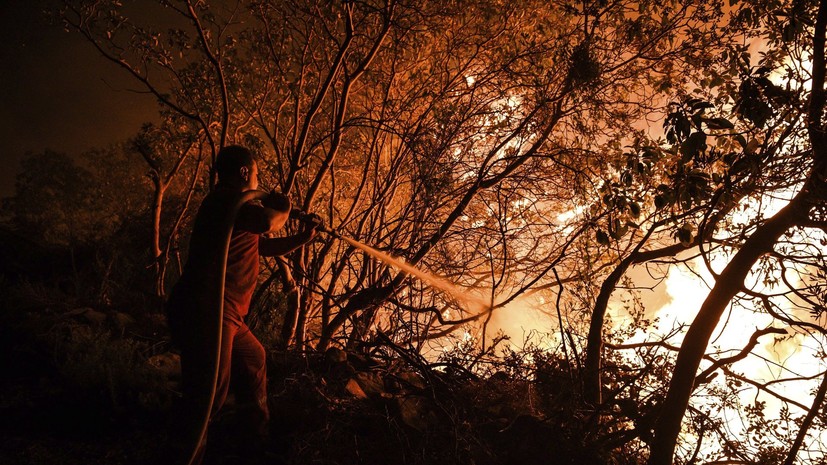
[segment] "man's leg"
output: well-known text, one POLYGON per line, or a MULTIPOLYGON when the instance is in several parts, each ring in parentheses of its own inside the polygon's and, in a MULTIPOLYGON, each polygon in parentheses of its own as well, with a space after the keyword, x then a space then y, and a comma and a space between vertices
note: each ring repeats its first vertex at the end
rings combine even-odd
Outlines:
POLYGON ((269 411, 268 407, 266 369, 266 352, 261 344, 246 325, 242 325, 235 335, 232 356, 234 371, 239 377, 237 394, 239 403, 239 412, 245 414, 243 420, 248 429, 244 433, 250 441, 251 452, 262 449, 268 436, 269 411))
POLYGON ((234 353, 237 349, 236 342, 240 329, 235 323, 229 323, 225 321, 222 326, 222 335, 218 371, 218 376, 216 382, 216 389, 212 412, 213 417, 219 411, 226 401, 229 391, 234 353))

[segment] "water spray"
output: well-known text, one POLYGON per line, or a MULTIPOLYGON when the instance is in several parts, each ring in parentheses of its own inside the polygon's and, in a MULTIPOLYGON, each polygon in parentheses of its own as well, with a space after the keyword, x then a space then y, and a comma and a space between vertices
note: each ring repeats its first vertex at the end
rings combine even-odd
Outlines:
POLYGON ((463 302, 467 308, 480 312, 491 309, 491 303, 458 287, 447 280, 423 271, 401 258, 396 257, 343 235, 326 224, 316 215, 307 213, 301 210, 293 209, 290 214, 291 217, 308 224, 317 225, 316 230, 343 241, 384 263, 395 267, 404 272, 415 277, 433 287, 441 290, 449 294, 459 301, 463 302))

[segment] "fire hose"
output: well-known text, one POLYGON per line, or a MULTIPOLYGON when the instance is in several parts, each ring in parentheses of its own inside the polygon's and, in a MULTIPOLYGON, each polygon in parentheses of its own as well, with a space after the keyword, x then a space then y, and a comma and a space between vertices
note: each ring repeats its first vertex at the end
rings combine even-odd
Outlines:
MULTIPOLYGON (((222 248, 219 252, 217 265, 220 271, 216 276, 216 282, 208 284, 210 294, 207 309, 207 321, 211 323, 207 340, 212 342, 214 356, 212 360, 212 380, 210 390, 204 410, 202 414, 195 442, 192 447, 187 465, 192 465, 195 461, 205 437, 215 399, 220 361, 222 330, 224 307, 224 292, 227 262, 229 248, 236 217, 242 206, 251 201, 262 200, 268 196, 267 192, 256 190, 251 190, 242 193, 240 197, 228 212, 221 225, 220 235, 222 248)), ((309 224, 315 224, 317 230, 335 237, 339 237, 338 233, 319 221, 318 216, 309 214, 294 208, 290 213, 290 217, 309 224)))
POLYGON ((230 242, 236 217, 241 207, 251 201, 264 199, 268 194, 262 191, 252 190, 243 193, 228 212, 221 224, 220 238, 222 247, 219 252, 217 265, 220 271, 215 276, 216 282, 208 283, 209 294, 206 319, 210 324, 207 340, 211 342, 214 353, 211 366, 212 372, 210 390, 204 410, 202 414, 197 433, 187 464, 192 465, 195 461, 204 439, 208 426, 215 397, 218 377, 222 331, 223 314, 224 310, 224 292, 226 268, 230 242))

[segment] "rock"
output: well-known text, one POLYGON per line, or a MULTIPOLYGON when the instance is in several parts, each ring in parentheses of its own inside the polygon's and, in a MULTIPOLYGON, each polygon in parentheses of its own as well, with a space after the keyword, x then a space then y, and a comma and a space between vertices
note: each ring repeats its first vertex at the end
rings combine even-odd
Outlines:
POLYGON ((148 359, 148 363, 152 366, 165 374, 167 378, 174 378, 180 376, 181 367, 180 362, 180 356, 171 352, 167 352, 162 354, 154 355, 148 359))
POLYGON ((355 397, 359 399, 367 399, 368 395, 364 391, 356 380, 352 378, 346 383, 345 387, 345 391, 355 397))
POLYGON ((331 381, 336 382, 340 382, 353 377, 356 371, 347 361, 333 364, 327 369, 326 377, 331 381))
POLYGON ((156 331, 166 328, 168 324, 166 315, 163 313, 151 313, 149 314, 145 314, 142 319, 142 323, 156 331))
POLYGON ((368 372, 358 372, 345 383, 345 391, 357 398, 362 399, 382 397, 391 397, 386 392, 384 388, 384 380, 378 373, 368 372))
POLYGON ((405 424, 419 431, 424 431, 438 420, 428 404, 427 399, 421 396, 407 396, 395 398, 396 405, 399 412, 400 417, 405 424))
POLYGON ((135 319, 131 316, 123 312, 116 312, 112 315, 112 319, 114 327, 122 331, 126 329, 126 328, 135 324, 135 319))
POLYGON ((425 389, 426 383, 424 379, 418 374, 414 372, 407 371, 403 371, 394 375, 402 382, 403 386, 420 390, 425 389))
POLYGON ((347 360, 347 354, 343 350, 336 348, 330 348, 325 352, 324 357, 326 372, 325 376, 330 381, 337 384, 343 383, 353 377, 356 371, 347 360))
POLYGON ((104 313, 93 309, 89 307, 82 307, 61 314, 63 318, 72 318, 76 317, 80 320, 89 324, 96 325, 101 325, 106 321, 107 315, 104 313))
POLYGON ((357 369, 361 371, 370 369, 375 367, 379 364, 375 361, 366 356, 352 352, 348 352, 346 354, 349 363, 357 369))
POLYGON ((93 325, 102 325, 106 320, 108 316, 104 313, 90 308, 82 314, 82 318, 89 323, 93 325))
POLYGON ((331 364, 335 364, 342 363, 346 362, 348 357, 346 352, 340 349, 336 348, 328 348, 324 355, 326 361, 331 364))
POLYGON ((371 397, 381 397, 386 394, 384 380, 378 373, 372 372, 358 372, 354 378, 365 393, 371 397))
POLYGON ((66 312, 61 314, 61 317, 66 318, 68 318, 81 315, 91 309, 87 307, 82 307, 84 308, 79 308, 72 310, 66 312))

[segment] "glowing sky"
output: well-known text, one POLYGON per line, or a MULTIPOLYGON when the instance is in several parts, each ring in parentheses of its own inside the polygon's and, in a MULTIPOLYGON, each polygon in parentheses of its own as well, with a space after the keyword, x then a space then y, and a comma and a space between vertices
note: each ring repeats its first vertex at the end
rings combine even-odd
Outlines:
POLYGON ((61 27, 50 25, 42 11, 56 5, 54 0, 1 0, 0 5, 0 58, 4 70, 0 75, 0 172, 0 198, 13 194, 14 178, 20 168, 19 161, 27 151, 39 152, 46 149, 75 154, 93 147, 100 147, 123 140, 136 133, 143 122, 152 120, 156 113, 154 100, 148 96, 129 91, 137 87, 126 74, 101 58, 78 34, 65 32, 61 27))

